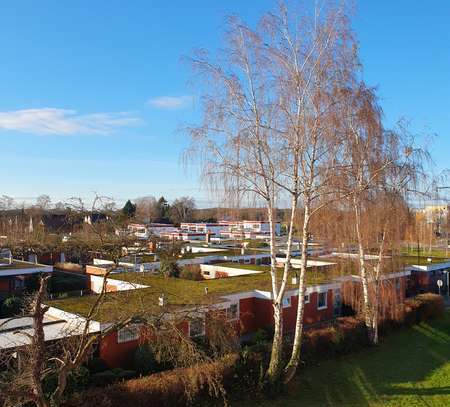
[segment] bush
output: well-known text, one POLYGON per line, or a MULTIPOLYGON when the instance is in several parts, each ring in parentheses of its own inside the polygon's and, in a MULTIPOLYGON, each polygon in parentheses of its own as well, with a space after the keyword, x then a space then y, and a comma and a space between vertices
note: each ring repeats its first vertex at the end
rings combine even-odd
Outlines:
POLYGON ((93 357, 95 358, 90 359, 87 364, 87 367, 92 374, 103 372, 109 369, 108 365, 106 363, 103 359, 97 357, 93 357))
POLYGON ((160 264, 160 272, 163 276, 167 277, 171 277, 178 278, 180 275, 180 268, 177 263, 176 259, 172 258, 162 258, 160 264))
POLYGON ((80 366, 80 367, 70 372, 68 376, 67 388, 66 390, 68 394, 78 391, 86 389, 90 383, 90 372, 85 366, 80 366))
POLYGON ((127 380, 135 378, 137 376, 137 372, 133 370, 121 370, 121 371, 116 373, 116 375, 117 379, 122 380, 127 380))
POLYGON ((110 384, 112 384, 117 379, 116 375, 113 371, 109 370, 107 370, 102 372, 96 373, 91 376, 92 382, 94 385, 99 386, 104 386, 110 384))
POLYGON ((133 368, 138 374, 143 375, 147 375, 155 372, 160 371, 160 366, 156 360, 153 352, 151 348, 148 344, 144 344, 146 345, 139 346, 136 350, 133 356, 133 368))
POLYGON ((119 368, 112 368, 114 369, 107 370, 102 372, 96 373, 91 376, 92 380, 91 380, 94 385, 99 386, 104 386, 118 381, 132 379, 138 374, 133 370, 126 370, 119 368))
POLYGON ((248 242, 247 247, 250 248, 265 248, 269 246, 269 244, 268 243, 263 241, 258 241, 252 240, 248 242))
POLYGON ((256 331, 253 336, 251 342, 254 344, 259 344, 271 341, 274 335, 273 329, 272 327, 268 327, 266 328, 261 328, 256 331))
POLYGON ((1 317, 7 318, 12 317, 19 314, 21 309, 22 303, 22 302, 21 298, 15 296, 11 296, 7 298, 6 298, 1 306, 0 313, 1 313, 1 317))
POLYGON ((421 294, 412 299, 405 300, 404 324, 409 325, 442 316, 445 308, 443 297, 437 294, 428 293, 424 294, 421 294))
POLYGON ((86 289, 86 281, 84 278, 76 276, 72 276, 57 274, 53 274, 48 283, 48 291, 51 293, 59 293, 73 291, 82 290, 86 289))
POLYGON ((324 328, 313 329, 305 332, 302 345, 304 358, 308 360, 315 360, 322 357, 331 357, 335 352, 341 338, 335 327, 328 327, 324 328))
POLYGON ((183 267, 183 268, 180 273, 180 278, 188 280, 199 281, 203 280, 203 278, 200 267, 199 265, 190 265, 183 267))
MULTIPOLYGON (((106 391, 100 388, 92 388, 80 394, 75 394, 65 403, 65 407, 77 407, 81 405, 85 407, 122 407, 126 405, 137 407, 143 407, 156 405, 160 407, 189 404, 196 405, 202 398, 207 396, 220 397, 220 389, 211 385, 210 378, 214 377, 223 382, 233 377, 237 356, 231 355, 214 362, 189 368, 177 369, 144 377, 111 384, 106 391)), ((112 379, 113 372, 109 371, 100 374, 102 379, 112 379), (106 373, 110 373, 109 378, 106 373)))

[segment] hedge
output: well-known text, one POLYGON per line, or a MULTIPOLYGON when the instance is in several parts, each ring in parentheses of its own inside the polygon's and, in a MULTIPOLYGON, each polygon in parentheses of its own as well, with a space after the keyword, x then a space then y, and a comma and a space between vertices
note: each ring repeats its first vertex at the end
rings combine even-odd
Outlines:
POLYGON ((404 323, 407 325, 411 325, 442 316, 444 312, 445 308, 443 297, 437 294, 429 293, 421 294, 412 299, 405 300, 405 310, 404 323))
POLYGON ((177 405, 195 404, 199 399, 211 396, 220 397, 220 388, 210 387, 208 383, 208 378, 214 375, 223 383, 228 376, 232 378, 238 355, 229 355, 219 360, 211 363, 183 369, 177 369, 155 374, 137 379, 127 380, 119 383, 115 383, 105 388, 91 388, 86 391, 72 396, 63 406, 70 407, 77 407, 81 405, 85 407, 122 407, 126 405, 136 407, 146 407, 155 405, 165 407, 177 405))

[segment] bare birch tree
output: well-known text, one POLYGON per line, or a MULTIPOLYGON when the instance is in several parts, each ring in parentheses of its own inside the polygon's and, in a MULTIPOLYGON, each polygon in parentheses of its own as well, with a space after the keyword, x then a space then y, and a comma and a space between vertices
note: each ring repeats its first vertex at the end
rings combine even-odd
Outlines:
POLYGON ((340 124, 348 112, 344 109, 345 101, 344 88, 354 80, 358 67, 356 48, 345 7, 334 6, 332 2, 325 2, 322 8, 316 7, 312 11, 289 9, 281 4, 279 15, 269 15, 265 21, 276 45, 270 50, 275 66, 278 103, 281 119, 280 131, 286 139, 290 149, 284 156, 289 165, 283 175, 287 179, 292 180, 292 186, 285 189, 295 202, 300 201, 303 211, 300 235, 302 244, 301 253, 300 275, 298 289, 299 297, 292 353, 284 371, 284 381, 289 382, 295 373, 301 356, 301 345, 303 329, 304 301, 306 289, 306 278, 311 218, 334 200, 332 192, 332 182, 337 168, 341 165, 343 133, 340 124))
MULTIPOLYGON (((266 375, 269 381, 274 381, 278 378, 281 367, 283 328, 282 319, 282 300, 284 295, 287 279, 288 261, 280 282, 276 267, 275 224, 276 220, 276 208, 285 189, 287 180, 283 178, 283 172, 286 168, 283 152, 289 150, 285 140, 276 129, 276 123, 279 118, 279 109, 275 108, 275 96, 272 90, 273 83, 268 66, 269 62, 264 39, 267 33, 260 27, 253 31, 235 16, 228 19, 228 28, 226 36, 226 47, 217 61, 213 62, 203 51, 191 59, 195 72, 199 74, 208 86, 204 91, 203 98, 204 117, 202 126, 189 129, 192 140, 192 148, 186 152, 186 156, 200 158, 203 180, 232 205, 238 204, 244 199, 251 199, 264 203, 270 227, 270 250, 271 262, 270 275, 272 283, 272 301, 274 317, 274 337, 269 367, 266 375)), ((297 203, 295 198, 291 207, 291 213, 295 212, 297 203)), ((288 243, 292 240, 292 228, 290 228, 288 243)), ((288 183, 292 185, 292 179, 288 183)))
POLYGON ((345 144, 345 155, 348 164, 342 166, 337 178, 341 185, 341 191, 346 197, 353 216, 354 231, 358 255, 359 275, 361 280, 363 299, 363 313, 370 341, 374 344, 378 343, 378 318, 380 303, 380 285, 386 246, 393 247, 396 226, 393 220, 393 215, 407 196, 408 191, 412 191, 421 173, 422 161, 426 156, 422 150, 415 147, 413 139, 404 130, 392 131, 384 129, 382 122, 382 113, 375 92, 363 83, 357 83, 352 87, 346 90, 348 98, 347 108, 349 112, 343 125, 346 133, 345 144), (366 257, 370 254, 376 254, 378 260, 369 262, 366 257), (384 209, 378 210, 381 204, 384 209), (391 237, 390 243, 385 241, 391 237), (371 295, 371 285, 374 289, 371 295))
POLYGON ((256 29, 251 29, 236 17, 229 18, 225 49, 214 63, 203 51, 190 60, 203 81, 204 89, 203 99, 204 115, 203 125, 190 129, 192 147, 187 154, 197 153, 201 163, 203 179, 226 196, 238 202, 244 197, 252 197, 265 203, 271 232, 270 238, 272 295, 275 329, 270 362, 266 377, 270 383, 275 381, 281 376, 281 347, 283 335, 282 302, 289 276, 294 223, 300 200, 303 206, 302 247, 302 261, 299 285, 299 303, 293 352, 286 369, 288 381, 293 375, 299 362, 302 331, 309 225, 311 215, 328 202, 327 188, 340 154, 340 135, 335 129, 342 113, 340 105, 344 99, 339 91, 352 79, 357 63, 354 40, 343 9, 330 6, 313 12, 293 13, 282 3, 276 13, 264 15, 256 29), (282 273, 277 272, 274 229, 276 205, 283 201, 289 209, 287 256, 282 273))

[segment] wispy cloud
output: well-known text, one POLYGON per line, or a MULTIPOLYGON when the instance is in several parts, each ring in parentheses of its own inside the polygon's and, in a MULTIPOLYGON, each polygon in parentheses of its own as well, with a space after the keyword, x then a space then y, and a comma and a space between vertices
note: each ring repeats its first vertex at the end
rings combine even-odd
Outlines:
POLYGON ((184 95, 182 96, 163 96, 150 99, 147 103, 151 106, 158 108, 165 109, 177 109, 184 108, 190 105, 193 101, 193 96, 184 95))
POLYGON ((0 129, 16 131, 25 133, 45 135, 64 135, 87 134, 95 134, 99 135, 109 134, 122 127, 128 127, 142 124, 142 120, 127 112, 109 113, 78 114, 76 110, 52 108, 42 108, 40 109, 29 109, 0 112, 0 129))

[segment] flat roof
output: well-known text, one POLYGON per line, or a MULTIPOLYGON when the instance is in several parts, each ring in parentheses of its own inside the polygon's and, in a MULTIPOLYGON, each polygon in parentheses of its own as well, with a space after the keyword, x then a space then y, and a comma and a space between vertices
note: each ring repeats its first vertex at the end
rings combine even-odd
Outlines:
MULTIPOLYGON (((217 303, 226 300, 225 296, 258 290, 271 292, 271 280, 268 272, 269 266, 238 263, 218 263, 214 265, 261 271, 261 273, 240 276, 196 281, 177 278, 167 278, 147 272, 129 272, 113 274, 108 278, 148 286, 146 288, 108 293, 104 298, 102 305, 93 319, 102 322, 109 322, 138 313, 157 314, 162 311, 158 304, 159 297, 164 294, 167 311, 217 303), (204 293, 207 287, 208 293, 204 293)), ((333 263, 326 267, 316 265, 308 268, 307 275, 307 286, 330 283, 340 277, 358 274, 356 262, 349 260, 339 260, 333 259, 333 263)), ((49 305, 70 312, 85 315, 89 312, 98 295, 90 295, 82 297, 74 297, 47 301, 49 305)), ((298 285, 292 285, 292 271, 287 284, 287 290, 296 290, 298 285)), ((282 268, 278 268, 278 280, 282 275, 282 268)), ((385 274, 391 273, 393 268, 387 267, 385 274)), ((326 261, 323 257, 315 260, 326 261)))
POLYGON ((9 263, 9 259, 2 258, 0 261, 0 277, 11 276, 15 275, 28 274, 42 272, 51 272, 54 268, 51 266, 23 261, 13 259, 12 263, 9 263))
MULTIPOLYGON (((168 309, 180 309, 195 306, 211 304, 226 300, 227 295, 257 290, 264 291, 271 291, 271 281, 269 273, 265 272, 258 274, 197 281, 175 278, 167 278, 145 272, 129 272, 109 275, 109 278, 148 286, 142 289, 108 293, 105 297, 101 308, 94 318, 102 322, 107 322, 144 310, 149 313, 157 313, 162 311, 157 302, 162 293, 168 309), (204 293, 207 287, 208 294, 204 293)), ((90 296, 68 298, 48 301, 51 306, 82 315, 86 316, 98 295, 88 295, 90 296)), ((331 282, 332 278, 321 272, 309 271, 307 277, 308 286, 331 282)), ((293 285, 290 278, 287 285, 287 289, 296 289, 298 285, 293 285)), ((243 269, 250 265, 231 263, 243 269)), ((279 272, 278 278, 281 279, 282 270, 278 268, 279 272)))
MULTIPOLYGON (((0 349, 12 349, 30 344, 31 340, 29 335, 33 335, 34 331, 33 324, 33 318, 29 317, 19 317, 11 319, 11 318, 0 319, 0 349)), ((76 323, 52 316, 45 315, 43 320, 45 341, 51 341, 82 334, 84 327, 84 323, 76 323)), ((95 331, 95 329, 89 328, 91 333, 95 331)))

